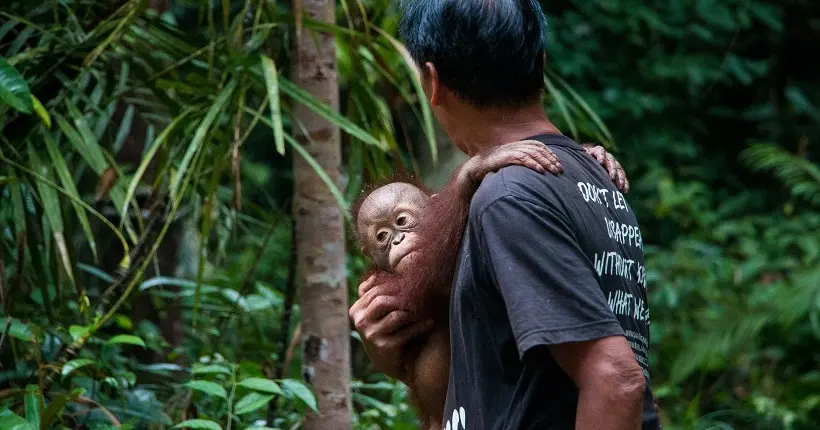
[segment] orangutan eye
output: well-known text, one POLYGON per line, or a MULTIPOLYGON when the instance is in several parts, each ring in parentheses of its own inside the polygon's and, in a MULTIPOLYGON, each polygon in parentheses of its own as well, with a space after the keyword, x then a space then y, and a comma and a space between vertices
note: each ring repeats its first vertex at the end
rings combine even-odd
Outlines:
POLYGON ((383 230, 379 232, 376 237, 379 242, 382 242, 386 240, 388 236, 388 232, 383 230))
POLYGON ((406 215, 400 215, 396 220, 396 224, 399 226, 404 226, 407 224, 408 218, 406 215))

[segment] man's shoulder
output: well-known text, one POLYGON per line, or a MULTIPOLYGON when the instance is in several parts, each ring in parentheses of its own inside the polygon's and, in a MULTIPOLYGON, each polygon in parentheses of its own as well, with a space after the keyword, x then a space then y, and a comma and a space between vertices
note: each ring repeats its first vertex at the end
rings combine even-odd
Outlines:
POLYGON ((540 201, 552 194, 557 186, 548 176, 555 176, 548 173, 543 174, 522 166, 515 165, 502 168, 497 172, 487 175, 480 185, 473 197, 470 208, 471 218, 480 215, 489 207, 499 202, 508 203, 540 201))

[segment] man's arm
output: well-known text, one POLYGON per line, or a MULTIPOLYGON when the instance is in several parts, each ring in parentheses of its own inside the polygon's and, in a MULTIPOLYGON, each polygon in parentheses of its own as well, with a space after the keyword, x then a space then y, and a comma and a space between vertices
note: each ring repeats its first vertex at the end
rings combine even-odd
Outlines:
POLYGON ((423 320, 416 314, 402 309, 401 304, 402 299, 395 295, 386 294, 392 286, 390 282, 395 280, 388 276, 381 276, 377 274, 370 277, 361 284, 359 288, 360 298, 350 307, 349 314, 361 336, 362 343, 375 368, 389 376, 406 382, 408 377, 405 371, 407 367, 403 355, 404 345, 413 338, 428 331, 433 325, 433 320, 423 320), (387 284, 377 285, 379 278, 387 284))
POLYGON ((479 236, 488 269, 505 304, 521 359, 526 362, 536 356, 528 353, 531 349, 547 347, 555 359, 574 382, 579 392, 576 429, 640 429, 644 382, 643 374, 625 338, 621 327, 608 305, 591 262, 581 249, 565 215, 546 196, 535 203, 525 198, 508 195, 491 202, 478 216, 479 236))
POLYGON ((641 429, 643 400, 645 392, 645 379, 641 369, 635 360, 631 349, 623 336, 613 336, 590 341, 552 345, 550 351, 556 361, 574 382, 579 391, 579 398, 576 416, 576 429, 641 429))

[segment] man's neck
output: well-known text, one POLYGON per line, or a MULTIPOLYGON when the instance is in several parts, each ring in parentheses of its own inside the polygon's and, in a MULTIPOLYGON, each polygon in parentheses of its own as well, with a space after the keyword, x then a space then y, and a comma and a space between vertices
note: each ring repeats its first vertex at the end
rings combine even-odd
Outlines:
POLYGON ((452 130, 448 130, 450 137, 459 148, 464 148, 469 156, 502 144, 508 143, 543 134, 562 134, 548 119, 539 103, 516 110, 503 109, 476 109, 471 107, 461 110, 458 122, 453 125, 452 130))

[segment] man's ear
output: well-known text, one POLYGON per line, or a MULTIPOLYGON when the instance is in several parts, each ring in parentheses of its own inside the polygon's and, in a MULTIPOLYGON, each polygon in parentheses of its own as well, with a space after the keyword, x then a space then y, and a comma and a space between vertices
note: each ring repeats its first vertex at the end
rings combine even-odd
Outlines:
POLYGON ((437 71, 434 64, 431 62, 426 62, 424 65, 424 69, 422 75, 422 79, 425 91, 428 97, 431 106, 437 106, 440 102, 442 88, 437 71))

